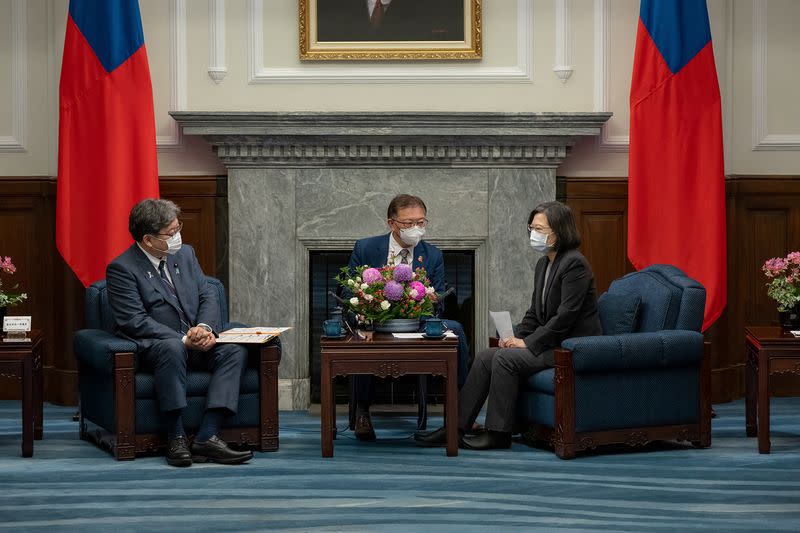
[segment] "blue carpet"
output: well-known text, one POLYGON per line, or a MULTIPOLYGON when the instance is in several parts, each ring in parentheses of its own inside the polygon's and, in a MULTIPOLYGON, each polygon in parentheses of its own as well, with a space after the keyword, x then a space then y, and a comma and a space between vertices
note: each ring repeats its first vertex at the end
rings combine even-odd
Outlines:
POLYGON ((195 465, 187 469, 169 468, 159 456, 118 463, 106 452, 78 439, 77 423, 69 421, 75 409, 45 405, 45 439, 34 443, 34 458, 22 459, 18 401, 0 401, 0 530, 27 531, 387 531, 479 531, 511 529, 577 531, 665 531, 704 529, 711 531, 800 531, 800 398, 777 398, 772 400, 772 455, 758 455, 756 440, 744 436, 744 401, 716 406, 711 449, 699 450, 673 445, 631 453, 606 453, 562 461, 550 452, 515 443, 510 450, 486 452, 461 451, 457 458, 446 458, 443 449, 417 449, 409 437, 415 427, 412 417, 375 417, 379 442, 362 444, 344 433, 335 442, 335 458, 320 458, 319 419, 302 412, 282 412, 279 452, 258 454, 250 464, 237 466, 195 465))

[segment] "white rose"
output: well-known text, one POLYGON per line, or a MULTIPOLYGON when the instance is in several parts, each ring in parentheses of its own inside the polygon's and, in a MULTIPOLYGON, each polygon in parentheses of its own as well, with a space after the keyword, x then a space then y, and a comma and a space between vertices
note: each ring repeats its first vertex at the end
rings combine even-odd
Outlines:
POLYGON ((426 287, 426 292, 427 294, 431 294, 435 292, 435 289, 432 287, 426 287))
POLYGON ((364 297, 366 301, 372 301, 374 299, 373 295, 367 294, 364 297))
POLYGON ((415 298, 418 296, 418 292, 416 289, 412 289, 409 294, 409 295, 411 298, 415 298))
POLYGON ((348 285, 352 286, 356 283, 351 279, 348 279, 347 282, 348 285))
POLYGON ((369 284, 365 283, 362 283, 360 286, 361 289, 364 290, 368 289, 369 288, 369 284))
POLYGON ((359 276, 358 275, 355 279, 355 280, 357 283, 361 283, 362 281, 361 277, 359 276))
POLYGON ((383 310, 388 310, 390 307, 390 303, 387 301, 382 301, 380 305, 383 310))
POLYGON ((352 297, 351 299, 350 297, 349 303, 354 306, 357 305, 358 305, 359 301, 357 297, 352 297))

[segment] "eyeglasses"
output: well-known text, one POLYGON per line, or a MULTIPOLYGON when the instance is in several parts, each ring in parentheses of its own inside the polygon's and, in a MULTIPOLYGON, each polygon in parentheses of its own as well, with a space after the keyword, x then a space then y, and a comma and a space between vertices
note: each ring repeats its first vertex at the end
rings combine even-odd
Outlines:
POLYGON ((404 229, 410 228, 416 226, 422 227, 422 228, 426 227, 429 221, 426 217, 421 219, 413 220, 403 220, 403 221, 395 219, 391 219, 399 226, 404 229))
POLYGON ((541 226, 532 226, 528 224, 526 227, 527 227, 528 232, 535 231, 539 233, 546 233, 548 234, 553 231, 549 228, 541 226))
POLYGON ((173 236, 181 231, 183 226, 183 222, 179 220, 179 224, 178 227, 171 231, 167 233, 157 233, 156 235, 160 236, 173 237, 173 236))

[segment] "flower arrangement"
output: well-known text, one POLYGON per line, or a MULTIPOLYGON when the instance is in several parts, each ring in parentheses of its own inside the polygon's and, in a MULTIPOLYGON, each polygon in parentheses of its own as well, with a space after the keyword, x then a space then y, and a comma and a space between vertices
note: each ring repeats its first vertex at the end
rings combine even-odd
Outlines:
POLYGON ((364 265, 356 268, 354 273, 344 266, 335 280, 352 296, 344 301, 348 308, 368 321, 382 323, 390 319, 403 318, 416 318, 432 315, 437 295, 428 278, 425 269, 420 267, 415 272, 409 264, 401 264, 394 266, 388 265, 381 268, 375 268, 364 265))
MULTIPOLYGON (((0 308, 5 307, 11 307, 17 305, 28 298, 26 293, 15 293, 3 291, 2 278, 0 278, 0 308)), ((4 257, 0 256, 0 273, 12 275, 16 272, 16 267, 11 261, 11 257, 4 257)), ((18 284, 10 288, 13 289, 18 289, 18 284)))
POLYGON ((766 261, 762 267, 762 271, 770 281, 766 282, 768 296, 777 301, 779 312, 785 312, 800 304, 800 251, 790 252, 785 258, 772 258, 766 261))

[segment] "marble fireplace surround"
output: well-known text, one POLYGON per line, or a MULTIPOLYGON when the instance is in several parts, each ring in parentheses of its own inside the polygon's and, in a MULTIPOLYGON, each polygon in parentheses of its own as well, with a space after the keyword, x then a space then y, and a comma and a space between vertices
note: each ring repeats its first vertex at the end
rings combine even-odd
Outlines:
POLYGON ((420 195, 427 203, 430 225, 426 239, 441 248, 474 250, 475 263, 475 337, 481 349, 489 332, 488 310, 508 309, 517 320, 528 306, 532 287, 532 268, 539 256, 528 247, 524 224, 529 212, 537 203, 556 198, 555 171, 580 136, 597 136, 611 113, 306 113, 172 112, 186 135, 204 136, 228 170, 229 256, 229 298, 233 320, 260 325, 288 325, 294 328, 285 334, 283 356, 280 366, 279 395, 280 409, 307 409, 310 403, 308 279, 309 252, 317 250, 350 250, 356 239, 385 232, 385 210, 392 196, 402 192, 420 195))

